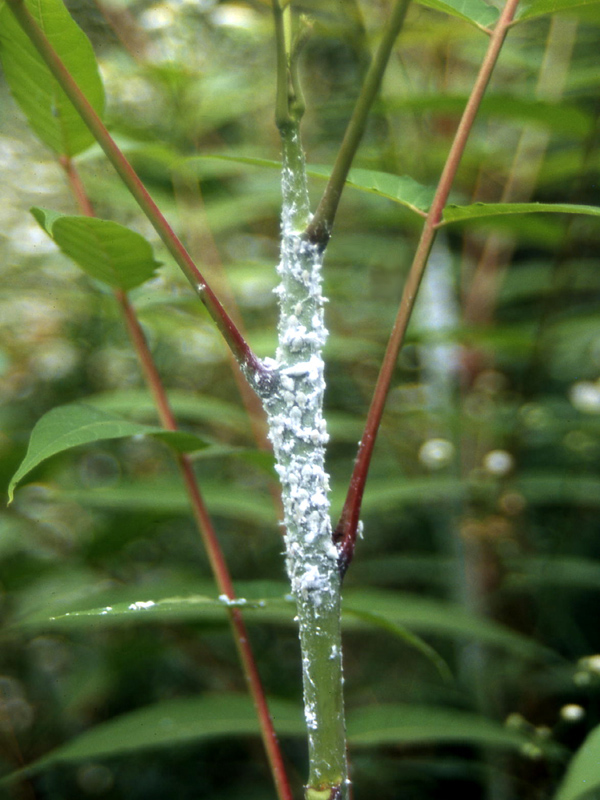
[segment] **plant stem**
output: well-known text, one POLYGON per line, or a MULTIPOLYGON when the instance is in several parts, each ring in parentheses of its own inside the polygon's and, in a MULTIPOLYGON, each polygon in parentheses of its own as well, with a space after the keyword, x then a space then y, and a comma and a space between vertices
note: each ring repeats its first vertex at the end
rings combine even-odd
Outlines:
MULTIPOLYGON (((177 202, 183 233, 182 237, 192 255, 201 254, 205 271, 210 273, 210 280, 216 292, 229 309, 231 316, 242 335, 246 338, 246 333, 242 316, 221 261, 218 249, 209 227, 200 183, 197 178, 184 169, 175 169, 172 176, 175 198, 177 202)), ((272 447, 267 435, 267 422, 264 408, 260 399, 251 387, 233 354, 229 350, 228 355, 233 376, 247 414, 254 439, 259 449, 272 454, 272 447)), ((282 517, 281 493, 277 479, 269 479, 268 487, 278 519, 282 517)))
MULTIPOLYGON (((228 603, 228 611, 234 639, 248 687, 254 703, 267 756, 279 800, 293 800, 292 794, 275 731, 241 611, 228 603)), ((208 556, 213 576, 221 595, 225 595, 229 602, 236 599, 233 583, 211 519, 200 491, 191 460, 186 454, 176 454, 177 462, 192 509, 196 524, 208 556)), ((135 351, 147 385, 152 395, 161 425, 167 430, 176 431, 178 427, 164 387, 141 326, 125 292, 121 290, 115 290, 114 295, 121 309, 132 345, 135 351)), ((94 216, 94 210, 78 173, 70 158, 63 156, 59 160, 67 176, 71 189, 81 213, 87 216, 94 216)))
POLYGON ((340 548, 342 574, 346 570, 353 556, 362 500, 374 446, 399 352, 402 346, 419 287, 437 231, 445 205, 477 113, 498 58, 509 27, 515 14, 519 0, 508 0, 491 35, 489 45, 458 127, 421 234, 401 299, 396 319, 390 336, 380 371, 360 444, 343 510, 334 534, 334 539, 340 548))
POLYGON ((329 482, 325 467, 325 445, 328 439, 322 412, 324 389, 322 349, 326 334, 323 324, 323 300, 321 292, 321 256, 317 247, 305 241, 302 234, 307 198, 302 154, 297 134, 288 132, 283 138, 283 221, 279 292, 280 306, 279 341, 277 361, 283 391, 265 401, 282 489, 286 535, 287 567, 297 605, 302 655, 305 712, 309 738, 309 777, 306 798, 321 797, 314 792, 340 790, 340 798, 345 797, 347 775, 345 732, 342 685, 340 584, 337 551, 332 543, 328 493, 329 482))
POLYGON ((385 28, 383 37, 369 68, 339 150, 329 179, 319 204, 305 234, 308 239, 323 249, 327 245, 345 182, 353 160, 365 130, 368 115, 379 90, 391 53, 393 45, 404 23, 410 0, 396 0, 395 4, 385 28))
POLYGON ((236 358, 254 385, 269 380, 267 370, 251 349, 207 283, 202 274, 154 202, 141 181, 110 135, 100 118, 76 83, 41 29, 26 7, 23 0, 7 0, 7 4, 45 63, 105 153, 123 182, 151 223, 207 309, 236 358))
MULTIPOLYGON (((288 780, 277 738, 241 611, 232 605, 227 605, 234 639, 248 687, 254 703, 260 726, 261 733, 279 800, 292 800, 293 796, 288 780)), ((212 572, 221 595, 225 595, 229 601, 235 600, 236 596, 230 574, 211 519, 198 486, 191 460, 187 455, 179 454, 177 460, 181 475, 191 504, 194 517, 208 556, 212 572)), ((121 308, 147 384, 153 396, 161 424, 166 430, 177 430, 177 425, 170 407, 166 393, 148 347, 146 339, 125 292, 117 291, 116 296, 121 308)))
POLYGON ((325 445, 328 440, 323 414, 324 366, 321 352, 327 333, 323 324, 322 250, 306 239, 303 233, 309 218, 309 203, 304 157, 299 134, 299 124, 302 110, 290 36, 286 35, 284 13, 276 0, 274 4, 278 69, 276 119, 281 134, 283 154, 282 183, 282 226, 279 297, 280 311, 276 368, 279 379, 279 391, 264 396, 278 472, 281 481, 286 537, 287 568, 296 601, 302 657, 305 716, 308 730, 309 772, 305 800, 347 800, 349 788, 347 774, 341 643, 341 605, 337 550, 331 541, 331 522, 329 514, 329 480, 325 468, 325 445))
MULTIPOLYGON (((201 253, 205 272, 210 272, 210 279, 215 291, 230 310, 230 315, 239 330, 246 339, 243 318, 219 255, 217 245, 209 229, 200 183, 197 178, 184 169, 174 169, 172 176, 172 183, 181 223, 182 237, 193 257, 201 253)), ((267 437, 266 417, 260 398, 253 392, 233 355, 229 352, 229 359, 234 379, 248 416, 253 436, 258 448, 270 453, 272 449, 267 437)), ((279 486, 275 487, 279 506, 279 486)))

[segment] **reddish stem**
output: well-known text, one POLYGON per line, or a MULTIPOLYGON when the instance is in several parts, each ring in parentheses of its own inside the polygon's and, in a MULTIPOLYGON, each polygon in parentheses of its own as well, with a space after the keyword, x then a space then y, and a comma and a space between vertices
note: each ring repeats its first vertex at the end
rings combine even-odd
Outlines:
POLYGON ((442 219, 442 214, 471 130, 506 35, 517 8, 519 0, 508 0, 491 35, 488 48, 458 127, 431 206, 428 213, 403 292, 395 322, 387 346, 364 429, 344 506, 333 537, 340 551, 340 573, 344 575, 353 557, 362 501, 372 455, 393 374, 415 302, 418 290, 439 225, 442 219))
MULTIPOLYGON (((180 171, 174 173, 173 180, 175 196, 181 205, 184 228, 188 220, 186 238, 191 254, 202 253, 204 266, 212 270, 211 280, 216 284, 216 289, 229 308, 234 322, 242 334, 246 335, 242 317, 221 261, 216 243, 207 224, 205 207, 200 185, 198 181, 180 171)), ((259 397, 254 393, 234 357, 230 351, 229 358, 235 382, 248 415, 253 435, 258 448, 272 454, 272 447, 267 435, 265 411, 259 397)), ((269 490, 279 519, 283 516, 280 488, 274 481, 269 481, 269 490)))
MULTIPOLYGON (((260 723, 263 740, 280 800, 292 800, 292 795, 272 721, 248 637, 247 630, 240 609, 228 606, 235 642, 260 723)), ((236 600, 235 590, 211 519, 197 484, 190 457, 178 454, 177 459, 196 522, 201 535, 220 594, 226 595, 229 600, 236 600)), ((159 375, 149 350, 144 334, 125 293, 118 291, 116 295, 121 307, 147 383, 153 395, 162 426, 168 430, 177 430, 177 426, 159 375)))
MULTIPOLYGON (((259 721, 263 740, 280 800, 292 800, 292 795, 266 699, 249 641, 248 634, 240 609, 228 606, 235 642, 249 689, 252 696, 259 721)), ((177 460, 198 528, 201 535, 220 594, 226 595, 229 600, 236 600, 235 590, 211 519, 196 481, 191 460, 187 455, 178 455, 177 460)), ((139 359, 147 384, 151 390, 162 426, 169 431, 178 429, 162 383, 136 315, 124 292, 116 291, 116 296, 124 315, 129 333, 139 359)))
MULTIPOLYGON (((243 670, 255 707, 263 739, 279 800, 294 800, 275 731, 243 618, 240 609, 229 605, 228 609, 236 646, 243 670)), ((191 460, 187 455, 177 454, 177 461, 192 508, 193 514, 207 553, 212 571, 220 593, 232 601, 236 599, 233 583, 211 519, 198 486, 191 460)), ((133 308, 123 290, 115 290, 114 294, 121 308, 132 344, 136 353, 147 385, 152 395, 161 424, 167 430, 176 431, 178 427, 164 387, 148 346, 146 338, 133 308)), ((60 162, 65 171, 80 211, 87 216, 94 216, 94 212, 79 175, 71 160, 63 155, 60 162)))

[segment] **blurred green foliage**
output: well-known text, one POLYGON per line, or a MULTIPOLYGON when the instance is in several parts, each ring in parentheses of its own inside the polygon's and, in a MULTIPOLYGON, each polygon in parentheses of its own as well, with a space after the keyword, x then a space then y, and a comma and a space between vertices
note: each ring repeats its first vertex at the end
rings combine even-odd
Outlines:
MULTIPOLYGON (((600 586, 600 220, 591 216, 530 214, 452 223, 439 236, 391 392, 364 503, 365 534, 347 576, 345 674, 355 798, 426 800, 451 792, 462 797, 531 800, 553 796, 567 760, 600 720, 598 601, 600 586), (455 677, 449 683, 435 658, 412 645, 408 631, 423 635, 455 677)), ((5 774, 62 749, 23 784, 5 785, 6 797, 259 800, 274 796, 229 630, 168 448, 153 437, 88 444, 39 464, 0 515, 0 593, 3 627, 0 655, 0 758, 5 774), (131 738, 168 719, 174 727, 170 748, 131 738), (130 713, 148 714, 111 729, 96 726, 130 713), (113 747, 94 750, 82 732, 113 747), (193 696, 198 718, 177 699, 193 696)), ((79 3, 69 8, 94 43, 105 85, 110 129, 210 280, 240 309, 252 346, 263 357, 274 352, 279 189, 276 169, 206 155, 278 160, 279 144, 274 122, 274 49, 269 3, 211 1, 79 3)), ((195 466, 240 595, 247 599, 252 642, 297 790, 306 769, 301 729, 299 651, 286 592, 271 466, 258 454, 220 336, 95 145, 76 159, 97 213, 145 235, 162 265, 155 278, 130 292, 182 427, 212 445, 195 466)), ((153 426, 156 420, 113 296, 58 250, 27 211, 32 205, 76 214, 62 171, 30 130, 4 84, 0 82, 0 272, 0 480, 5 489, 24 456, 34 422, 55 406, 77 401, 153 426)), ((533 0, 511 30, 459 171, 451 202, 564 202, 599 206, 597 42, 600 4, 533 0), (570 16, 545 16, 567 7, 570 16)), ((339 512, 378 368, 421 224, 414 210, 377 194, 347 188, 327 254, 327 404, 334 511, 339 512)), ((410 178, 430 191, 438 179, 460 114, 487 44, 483 26, 496 12, 484 3, 459 4, 478 24, 415 3, 411 8, 355 166, 410 178)), ((315 20, 302 68, 307 105, 303 134, 310 165, 331 165, 388 7, 375 0, 306 1, 300 8, 315 20)), ((324 184, 314 177, 314 199, 324 184)))

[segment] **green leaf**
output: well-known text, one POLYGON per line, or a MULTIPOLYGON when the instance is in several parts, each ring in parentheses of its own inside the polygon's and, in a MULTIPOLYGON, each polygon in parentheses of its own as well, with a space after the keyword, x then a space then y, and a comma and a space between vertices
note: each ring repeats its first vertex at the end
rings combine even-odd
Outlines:
MULTIPOLYGON (((184 745, 189 742, 226 736, 257 735, 260 731, 253 703, 248 696, 231 693, 183 698, 159 703, 134 711, 97 726, 68 742, 25 768, 4 779, 12 780, 24 774, 33 774, 56 764, 118 756, 144 749, 184 745)), ((305 724, 301 710, 297 704, 286 701, 270 699, 269 706, 278 735, 302 736, 305 732, 305 724)))
POLYGON ((554 506, 560 504, 573 504, 598 508, 600 504, 600 478, 594 474, 584 475, 571 475, 547 471, 549 472, 525 473, 514 484, 530 504, 554 506))
POLYGON ((499 11, 481 0, 417 0, 419 4, 442 12, 471 23, 480 28, 490 28, 495 24, 499 16, 499 11))
MULTIPOLYGON (((365 495, 363 506, 365 512, 372 513, 414 505, 430 506, 434 504, 455 501, 467 496, 469 491, 476 486, 456 478, 444 476, 430 476, 426 477, 405 478, 401 481, 384 479, 375 479, 365 495)), ((600 505, 600 477, 593 474, 575 476, 554 471, 525 472, 514 480, 514 487, 532 504, 554 505, 561 504, 581 504, 596 508, 600 505)), ((344 498, 343 493, 333 491, 333 506, 336 511, 341 511, 344 498)), ((495 492, 495 485, 483 483, 477 487, 479 492, 495 492)), ((485 340, 478 340, 478 346, 485 344, 485 340)))
MULTIPOLYGON (((94 138, 54 78, 5 3, 0 9, 0 58, 10 90, 27 117, 29 124, 42 141, 58 154, 71 157, 93 144, 94 138)), ((104 91, 91 44, 86 36, 73 20, 61 0, 27 0, 27 7, 42 29, 72 76, 98 114, 102 114, 104 106, 104 91)))
POLYGON ((541 213, 555 213, 580 214, 600 217, 600 207, 592 206, 561 203, 475 203, 467 206, 449 205, 444 209, 441 226, 454 222, 486 217, 520 214, 541 213))
MULTIPOLYGON (((35 762, 5 778, 3 784, 23 776, 37 773, 53 765, 122 756, 136 751, 185 745, 189 743, 218 737, 258 735, 260 731, 252 701, 248 696, 229 693, 165 701, 145 707, 99 725, 68 742, 35 762)), ((447 742, 510 748, 520 751, 532 743, 524 735, 478 715, 460 711, 429 706, 415 706, 393 704, 367 707, 350 711, 348 715, 348 736, 351 747, 361 747, 394 744, 417 744, 447 742)), ((277 733, 281 736, 304 736, 305 722, 298 704, 271 698, 268 702, 277 733)))
POLYGON ((409 630, 455 638, 480 641, 506 650, 521 657, 534 659, 555 657, 553 653, 527 637, 512 631, 499 623, 471 614, 455 603, 420 597, 405 593, 370 590, 349 590, 344 593, 344 614, 361 613, 375 614, 394 625, 406 626, 409 630))
POLYGON ((53 227, 55 222, 66 215, 53 210, 39 207, 32 207, 30 211, 42 229, 53 239, 53 227))
MULTIPOLYGON (((399 176, 372 170, 354 169, 349 172, 346 184, 354 188, 375 194, 400 204, 421 215, 427 212, 433 198, 434 190, 418 183, 408 176, 399 176)), ((468 205, 448 205, 444 210, 441 225, 478 218, 537 213, 556 213, 581 214, 600 217, 600 207, 562 203, 475 203, 468 205)), ((212 155, 197 157, 193 160, 212 159, 219 159, 261 167, 280 168, 280 162, 251 157, 212 155)), ((306 170, 310 176, 327 180, 331 172, 331 167, 316 165, 309 165, 306 170)))
MULTIPOLYGON (((453 603, 421 597, 405 593, 377 590, 349 590, 345 592, 343 619, 345 631, 377 627, 399 636, 436 663, 436 667, 447 675, 447 670, 427 644, 422 649, 412 631, 458 639, 475 640, 500 648, 526 659, 544 659, 555 656, 551 651, 525 636, 514 632, 498 623, 472 615, 453 603)), ((216 598, 198 594, 181 597, 173 596, 161 597, 160 587, 155 587, 133 602, 130 596, 126 602, 108 602, 106 606, 82 609, 80 605, 67 611, 62 605, 59 614, 50 617, 47 610, 25 618, 18 623, 30 627, 57 627, 66 629, 82 627, 89 630, 96 625, 104 626, 132 622, 222 621, 226 620, 226 603, 216 598)), ((251 581, 244 589, 244 598, 237 603, 244 607, 244 613, 248 620, 261 624, 293 624, 294 606, 289 595, 262 597, 260 593, 265 590, 260 581, 254 589, 251 581)))
MULTIPOLYGON (((379 171, 362 169, 351 169, 346 180, 347 185, 360 190, 375 194, 398 203, 421 215, 428 210, 432 200, 434 192, 433 188, 424 186, 408 176, 399 176, 379 171)), ((261 167, 266 167, 274 169, 281 169, 281 163, 277 161, 253 157, 233 156, 217 154, 193 157, 189 162, 208 160, 221 160, 261 167)), ((307 165, 307 172, 309 176, 327 180, 331 172, 331 167, 320 165, 307 165)))
POLYGON ((399 583, 414 581, 421 585, 436 587, 445 587, 454 579, 452 558, 433 554, 420 554, 402 553, 370 558, 366 557, 355 560, 352 565, 351 579, 359 585, 371 584, 376 586, 395 585, 399 583))
POLYGON ((446 683, 453 683, 453 677, 450 669, 446 661, 440 656, 438 652, 421 638, 410 631, 407 627, 393 623, 384 617, 375 613, 353 609, 348 609, 349 614, 383 629, 391 633, 422 654, 435 668, 440 676, 446 683))
MULTIPOLYGON (((246 412, 233 404, 223 399, 200 395, 196 392, 172 389, 169 393, 169 402, 177 418, 188 419, 196 422, 207 423, 218 429, 232 430, 251 439, 248 433, 247 416, 246 412)), ((131 389, 86 396, 86 404, 122 416, 143 419, 156 417, 156 408, 150 393, 144 389, 131 389)), ((240 447, 216 444, 193 454, 194 461, 220 456, 232 456, 254 464, 277 480, 272 453, 259 450, 254 447, 240 447)), ((354 434, 352 441, 357 440, 354 434)))
MULTIPOLYGON (((151 483, 134 483, 121 482, 116 486, 102 487, 92 491, 88 489, 63 490, 59 492, 60 496, 88 507, 104 509, 136 511, 170 514, 187 514, 189 510, 189 500, 180 480, 156 480, 151 483)), ((230 481, 202 480, 202 489, 211 513, 225 518, 238 520, 246 525, 250 523, 263 526, 273 526, 277 520, 273 504, 268 499, 268 494, 265 489, 264 496, 254 488, 236 486, 230 481)))
POLYGON ((83 630, 89 633, 93 630, 124 625, 194 622, 216 624, 227 623, 229 605, 242 608, 247 622, 253 621, 261 624, 294 625, 295 605, 290 595, 284 595, 285 589, 283 583, 265 587, 265 581, 255 581, 239 587, 240 597, 234 602, 215 597, 213 585, 203 584, 196 580, 192 591, 184 596, 179 595, 164 596, 165 586, 148 586, 142 591, 139 586, 114 588, 99 598, 96 591, 92 592, 85 598, 56 599, 56 587, 52 587, 52 599, 33 609, 23 609, 21 616, 15 623, 15 628, 31 630, 57 629, 62 630, 83 630), (214 594, 199 594, 198 589, 207 591, 214 594), (98 605, 99 601, 107 604, 98 605))
POLYGON ((8 489, 9 502, 12 502, 16 485, 33 469, 51 456, 77 446, 103 440, 143 435, 150 435, 164 441, 179 451, 186 452, 207 447, 207 443, 195 435, 181 432, 168 431, 161 428, 128 421, 92 407, 80 404, 74 404, 55 408, 42 417, 33 428, 26 456, 11 480, 8 489))
MULTIPOLYGON (((184 597, 168 597, 156 600, 147 598, 130 602, 113 602, 104 607, 70 611, 48 617, 47 612, 29 616, 24 622, 28 627, 55 623, 61 628, 83 628, 88 631, 97 624, 109 625, 145 622, 220 621, 226 618, 225 610, 229 605, 242 608, 247 621, 255 620, 260 623, 290 624, 295 608, 290 596, 252 599, 263 586, 263 582, 256 582, 257 586, 253 589, 252 583, 248 587, 250 597, 243 596, 233 602, 204 595, 194 594, 184 597)), ((404 626, 391 622, 382 615, 357 609, 348 609, 349 616, 385 630, 399 638, 430 661, 444 681, 452 684, 453 676, 445 660, 427 643, 404 626)))
POLYGON ((566 13, 584 10, 590 7, 597 6, 600 0, 533 0, 533 2, 524 5, 516 15, 516 23, 536 18, 544 15, 562 12, 566 13))
POLYGON ((113 287, 127 291, 154 277, 156 269, 161 265, 154 259, 151 246, 141 235, 115 222, 82 216, 68 216, 40 208, 32 208, 31 212, 40 225, 57 244, 64 253, 71 258, 90 276, 113 287))
POLYGON ((523 557, 507 562, 511 569, 506 586, 507 589, 516 588, 520 591, 525 586, 580 589, 596 591, 600 589, 600 562, 588 558, 548 556, 544 557, 523 557))
MULTIPOLYGON (((478 120, 487 117, 497 118, 513 121, 520 127, 527 122, 539 127, 557 132, 568 138, 582 138, 589 135, 594 123, 591 115, 580 108, 566 102, 556 103, 529 97, 520 97, 502 93, 494 93, 483 98, 477 116, 478 120)), ((468 95, 432 93, 419 94, 386 99, 386 107, 395 110, 410 110, 421 114, 425 113, 452 114, 460 117, 468 101, 468 95)))
MULTIPOLYGON (((217 398, 188 391, 174 389, 169 394, 170 404, 177 417, 196 422, 212 425, 219 429, 243 434, 248 432, 247 414, 244 410, 223 398, 217 398)), ((86 398, 86 403, 110 413, 138 418, 155 417, 156 411, 152 395, 145 389, 129 389, 93 395, 86 398)))
POLYGON ((368 746, 388 744, 418 744, 446 742, 505 747, 521 750, 531 741, 521 733, 479 715, 462 711, 430 706, 416 706, 405 704, 391 704, 387 705, 375 705, 348 712, 348 736, 353 746, 368 746))
POLYGON ((600 725, 594 728, 589 734, 574 756, 570 763, 565 776, 553 800, 583 800, 584 796, 590 800, 598 796, 598 792, 600 788, 600 725))
MULTIPOLYGON (((448 476, 427 476, 400 480, 377 480, 373 482, 365 496, 363 506, 365 512, 373 512, 410 505, 423 505, 430 506, 436 503, 456 500, 466 495, 468 491, 468 485, 459 479, 448 476)), ((338 498, 337 492, 333 494, 337 506, 344 498, 338 498)))
MULTIPOLYGON (((346 184, 350 187, 386 198, 400 204, 422 216, 428 212, 434 194, 434 188, 421 185, 409 176, 400 176, 373 170, 353 169, 349 172, 346 184)), ((456 222, 480 218, 539 213, 553 213, 579 214, 600 217, 600 207, 563 203, 476 203, 468 205, 447 205, 444 210, 441 226, 456 222)), ((281 168, 280 162, 252 157, 216 155, 194 157, 190 162, 214 159, 223 160, 260 167, 281 168)), ((327 179, 331 172, 331 167, 318 165, 307 165, 307 174, 313 177, 327 179)))
MULTIPOLYGON (((398 203, 418 213, 427 212, 433 199, 434 189, 420 184, 409 176, 399 176, 384 172, 357 168, 349 171, 346 183, 350 187, 375 194, 398 203)), ((328 179, 331 172, 331 167, 311 165, 307 169, 310 176, 328 179)))

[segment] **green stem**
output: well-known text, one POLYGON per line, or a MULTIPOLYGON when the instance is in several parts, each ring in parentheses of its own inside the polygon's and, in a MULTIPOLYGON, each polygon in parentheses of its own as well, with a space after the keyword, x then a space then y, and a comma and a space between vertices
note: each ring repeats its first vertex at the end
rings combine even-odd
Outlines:
POLYGON ((342 675, 340 585, 337 550, 332 544, 328 494, 329 482, 325 467, 325 444, 328 438, 322 413, 324 386, 321 350, 326 334, 323 324, 323 301, 320 274, 322 255, 318 248, 305 240, 302 233, 307 219, 308 201, 304 160, 297 130, 287 127, 283 139, 283 215, 279 297, 280 301, 279 343, 277 351, 277 370, 282 391, 264 399, 269 419, 270 433, 282 486, 288 572, 296 601, 302 657, 305 714, 308 728, 309 778, 306 793, 307 800, 333 797, 346 798, 348 789, 342 675))
POLYGON ((309 800, 345 800, 348 796, 341 643, 341 601, 337 551, 332 543, 328 493, 329 481, 325 468, 325 445, 328 439, 323 412, 324 388, 322 350, 326 335, 323 319, 322 250, 305 239, 304 232, 310 217, 305 163, 299 130, 302 106, 295 51, 285 27, 284 13, 276 0, 274 6, 278 67, 276 120, 281 134, 283 155, 282 176, 282 226, 279 297, 280 312, 276 366, 281 391, 263 396, 281 485, 286 537, 287 568, 296 602, 301 646, 305 713, 308 731, 309 773, 305 797, 309 800))
POLYGON ((291 121, 289 95, 289 47, 287 43, 285 12, 279 0, 273 0, 273 14, 275 26, 276 42, 276 73, 277 77, 276 92, 276 107, 275 111, 276 125, 281 132, 291 121))
POLYGON ((379 90, 383 76, 390 58, 393 45, 404 23, 410 0, 396 0, 382 39, 366 76, 335 161, 333 169, 319 204, 305 234, 309 240, 324 249, 330 237, 333 224, 345 182, 353 160, 363 135, 370 110, 379 90))
POLYGON ((277 87, 276 98, 276 124, 282 135, 285 129, 293 130, 299 124, 305 109, 305 105, 300 83, 298 71, 298 62, 299 54, 310 33, 311 24, 308 18, 301 16, 296 34, 293 36, 291 9, 289 3, 283 6, 280 0, 273 0, 273 12, 275 24, 276 46, 277 87))
POLYGON ((420 284, 438 228, 446 202, 463 154, 477 113, 498 58, 509 27, 515 15, 519 0, 508 0, 490 38, 489 45, 458 127, 426 219, 403 292, 398 311, 383 360, 360 444, 343 510, 333 538, 341 549, 341 568, 344 573, 353 556, 362 500, 372 455, 390 385, 420 284))
POLYGON ((41 29, 26 7, 23 0, 7 0, 7 4, 23 29, 101 147, 124 183, 154 228, 209 312, 236 358, 249 377, 256 385, 268 380, 267 370, 253 352, 207 283, 202 274, 154 202, 137 175, 110 135, 100 118, 76 83, 41 29))
MULTIPOLYGON (((248 687, 254 703, 268 760, 279 800, 293 800, 292 794, 266 698, 249 640, 248 633, 240 609, 228 604, 228 610, 234 639, 248 687)), ((196 524, 208 556, 212 572, 220 594, 226 596, 229 601, 234 601, 236 596, 230 574, 211 519, 199 488, 191 459, 186 455, 177 454, 177 462, 192 509, 196 524)), ((177 431, 178 427, 165 390, 142 328, 125 292, 115 289, 115 297, 120 307, 132 345, 135 351, 147 385, 152 395, 160 422, 166 430, 177 431)), ((67 176, 71 189, 81 213, 87 216, 94 216, 94 210, 78 173, 70 158, 62 156, 59 160, 67 176)))

